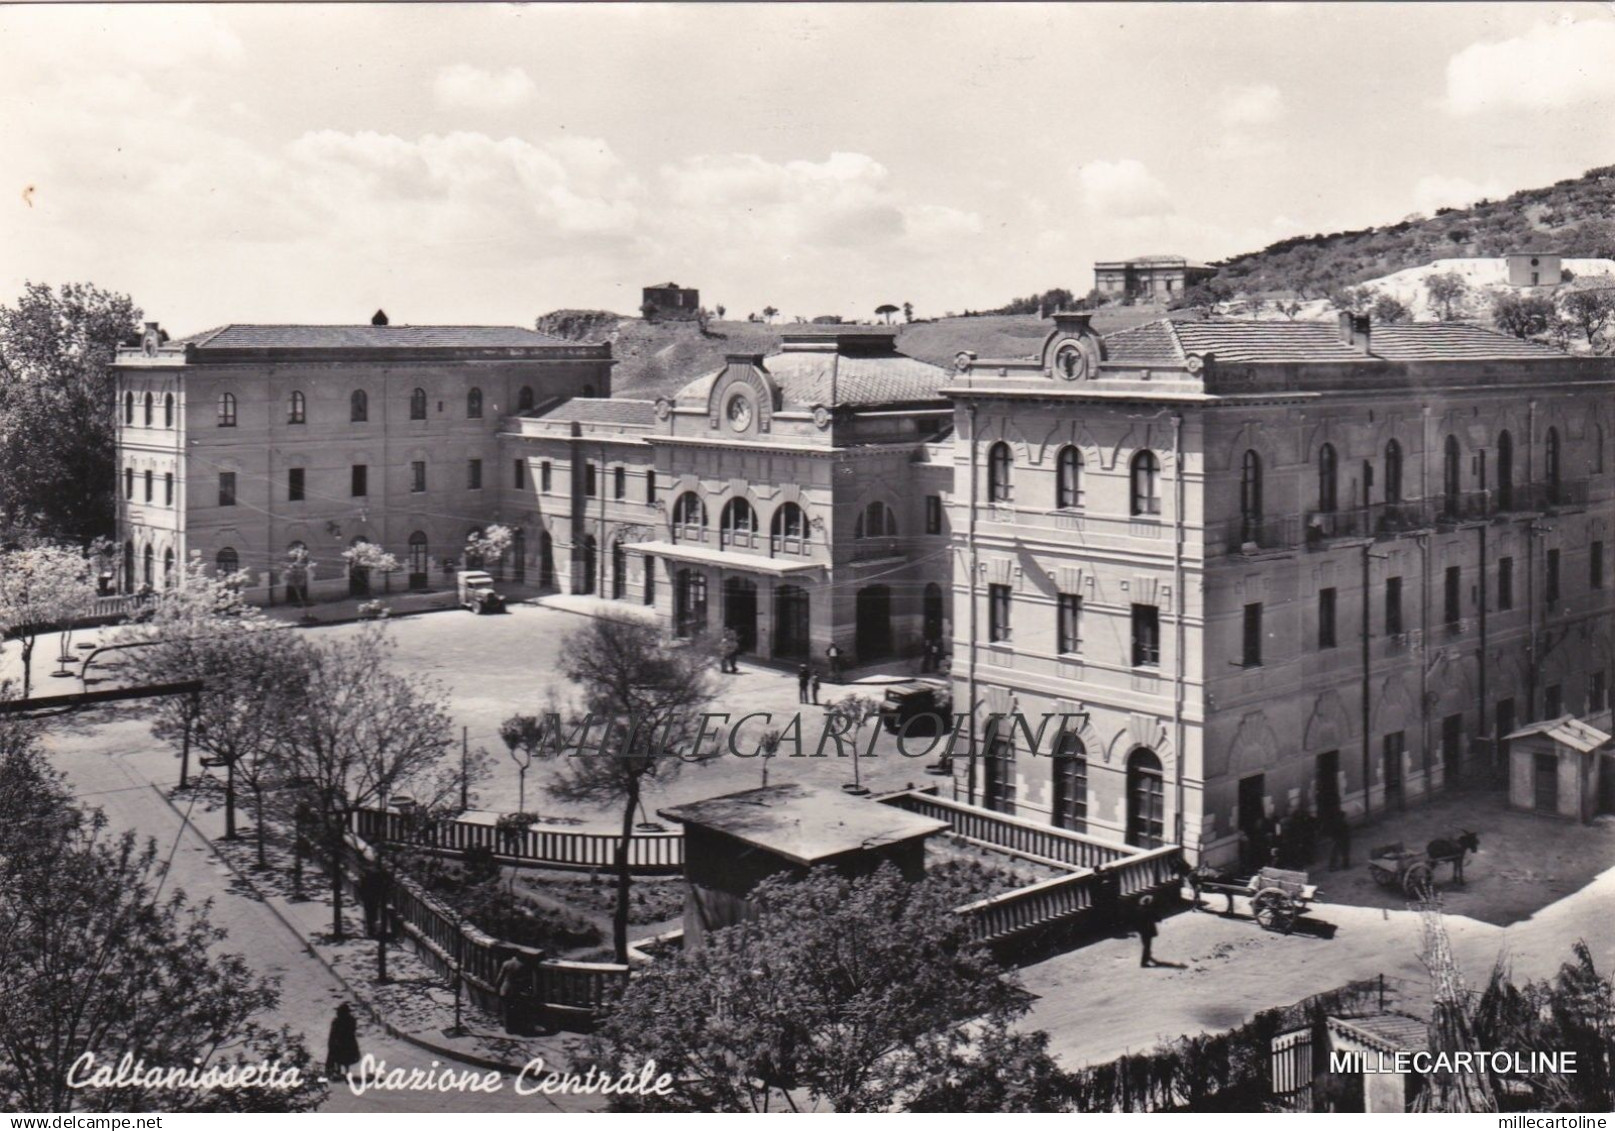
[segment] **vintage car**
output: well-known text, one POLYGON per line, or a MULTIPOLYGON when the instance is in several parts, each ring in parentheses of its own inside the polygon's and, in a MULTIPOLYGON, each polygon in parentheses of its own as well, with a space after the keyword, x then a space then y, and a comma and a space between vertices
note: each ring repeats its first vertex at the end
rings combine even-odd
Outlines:
POLYGON ((894 734, 904 731, 909 734, 934 734, 943 732, 949 724, 952 708, 951 686, 946 680, 915 678, 887 685, 884 692, 881 716, 882 724, 887 731, 894 734), (910 723, 917 718, 930 720, 910 723))
POLYGON ((485 571, 470 570, 457 572, 458 603, 463 607, 477 613, 496 613, 505 611, 505 600, 494 590, 492 576, 485 571))

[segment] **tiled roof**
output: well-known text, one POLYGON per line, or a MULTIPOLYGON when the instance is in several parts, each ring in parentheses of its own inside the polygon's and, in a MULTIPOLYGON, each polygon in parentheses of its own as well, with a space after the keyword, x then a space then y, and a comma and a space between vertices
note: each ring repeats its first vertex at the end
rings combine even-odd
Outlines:
POLYGON ((624 398, 570 398, 548 409, 541 408, 528 416, 548 422, 568 423, 573 422, 652 426, 655 422, 655 401, 624 398))
POLYGON ((1555 719, 1536 722, 1505 736, 1505 741, 1528 737, 1539 733, 1549 736, 1556 742, 1584 753, 1597 749, 1610 741, 1612 736, 1584 721, 1568 714, 1555 719))
POLYGON ((1332 1023, 1354 1029, 1371 1038, 1371 1042, 1387 1047, 1389 1051, 1417 1051, 1429 1049, 1429 1030, 1427 1021, 1401 1014, 1385 1013, 1368 1017, 1330 1018, 1332 1023))
MULTIPOLYGON (((1202 321, 1154 321, 1109 335, 1104 340, 1107 359, 1124 363, 1169 364, 1181 361, 1186 354, 1214 354, 1218 361, 1228 363, 1264 363, 1347 362, 1362 360, 1364 355, 1342 340, 1336 323, 1265 320, 1211 319, 1202 321)), ((1407 323, 1371 326, 1369 350, 1373 357, 1391 361, 1420 361, 1551 358, 1564 356, 1553 348, 1466 323, 1407 323)))
POLYGON ((203 352, 212 349, 311 349, 316 350, 398 348, 504 348, 567 344, 564 340, 524 328, 508 326, 297 325, 228 324, 181 340, 203 352))
MULTIPOLYGON (((894 353, 840 353, 825 351, 787 351, 764 358, 763 367, 780 388, 784 404, 799 408, 821 405, 875 406, 944 399, 938 393, 952 378, 948 371, 906 355, 894 353)), ((678 404, 704 404, 720 371, 702 376, 684 387, 677 393, 678 404)))

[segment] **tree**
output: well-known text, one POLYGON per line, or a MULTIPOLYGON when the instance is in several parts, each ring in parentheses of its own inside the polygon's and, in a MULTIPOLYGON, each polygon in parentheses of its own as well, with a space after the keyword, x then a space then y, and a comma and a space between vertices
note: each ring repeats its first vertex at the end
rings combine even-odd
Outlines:
POLYGON ((1334 289, 1328 296, 1330 303, 1339 311, 1362 314, 1370 310, 1377 296, 1372 289, 1364 286, 1350 286, 1334 289))
POLYGON ((278 986, 254 974, 242 957, 218 950, 226 934, 210 922, 207 905, 193 905, 178 891, 163 896, 165 867, 154 842, 139 843, 133 832, 110 837, 100 814, 79 812, 33 740, 9 723, 0 723, 0 792, 8 817, 0 826, 0 1011, 8 1019, 0 1034, 0 1106, 8 1110, 302 1111, 319 1106, 326 1094, 305 1044, 285 1028, 272 1029, 262 1020, 278 1005, 278 986), (232 1088, 160 1087, 144 1083, 85 1089, 70 1086, 70 1070, 87 1053, 109 1068, 125 1052, 150 1067, 211 1069, 273 1061, 296 1074, 293 1086, 232 1088))
POLYGON ((762 313, 763 317, 767 322, 772 323, 772 321, 779 313, 778 309, 770 305, 764 307, 762 313))
POLYGON ((364 579, 367 593, 369 585, 369 575, 373 572, 381 572, 389 589, 391 575, 402 567, 396 557, 383 549, 379 544, 367 541, 359 541, 346 550, 341 555, 347 566, 351 576, 356 573, 364 579))
POLYGON ((346 854, 346 837, 354 811, 406 797, 427 813, 447 810, 459 797, 463 769, 446 757, 453 743, 452 728, 441 688, 426 679, 396 674, 389 666, 394 645, 381 624, 370 624, 350 639, 329 641, 312 647, 307 653, 306 691, 299 710, 292 716, 285 740, 286 770, 299 781, 299 799, 306 803, 325 851, 331 886, 333 938, 342 939, 342 869, 346 854))
POLYGON ((1566 294, 1561 301, 1564 316, 1582 332, 1592 352, 1600 352, 1600 335, 1615 319, 1615 288, 1577 290, 1566 294))
POLYGON ((518 771, 518 813, 525 813, 525 777, 535 759, 542 753, 546 737, 546 731, 543 721, 537 716, 516 714, 504 720, 500 727, 500 734, 518 771))
POLYGON ((1008 1053, 1031 1079, 1047 1079, 1059 1071, 1041 1050, 992 1037, 1027 1009, 1012 977, 971 941, 969 922, 953 911, 948 891, 928 881, 909 883, 887 864, 874 873, 851 881, 828 867, 815 869, 804 878, 773 877, 751 891, 748 915, 735 925, 708 934, 700 946, 641 971, 605 1021, 595 1047, 601 1063, 626 1066, 652 1059, 678 1082, 671 1097, 621 1097, 624 1106, 691 1111, 754 1111, 826 1104, 838 1111, 884 1110, 950 1099, 944 1065, 975 1070, 953 1079, 954 1091, 977 1093, 1008 1053), (976 1044, 972 1031, 984 1025, 988 1039, 976 1044))
POLYGON ((1228 284, 1217 278, 1213 278, 1184 289, 1171 305, 1171 309, 1195 309, 1205 317, 1217 313, 1220 306, 1229 301, 1232 296, 1232 291, 1228 284))
MULTIPOLYGON (((702 731, 702 713, 715 695, 711 652, 674 639, 660 628, 627 616, 601 616, 569 634, 562 643, 559 667, 566 678, 580 690, 585 721, 603 729, 597 748, 578 750, 564 760, 546 789, 556 800, 621 805, 621 834, 615 858, 617 888, 612 939, 617 961, 626 963, 631 879, 629 852, 634 820, 647 781, 667 781, 677 774, 685 758, 700 756, 696 746, 702 731)), ((551 713, 552 733, 559 730, 559 716, 551 713)))
POLYGON ((864 729, 869 722, 879 717, 882 707, 882 702, 869 696, 853 694, 836 699, 829 707, 826 716, 828 733, 842 735, 852 747, 853 782, 849 784, 852 792, 866 795, 869 791, 861 786, 861 775, 859 771, 859 755, 862 748, 861 736, 864 729))
POLYGON ((1462 316, 1464 306, 1470 294, 1470 288, 1461 274, 1457 270, 1429 275, 1424 282, 1430 305, 1436 309, 1442 321, 1454 321, 1462 316))
POLYGON ((1407 305, 1393 295, 1382 293, 1376 296, 1368 312, 1374 322, 1385 324, 1398 324, 1412 321, 1412 311, 1407 305))
POLYGON ((726 309, 724 305, 720 304, 716 304, 714 308, 715 317, 721 320, 724 318, 726 313, 726 309))
POLYGON ((475 531, 467 537, 465 556, 468 564, 474 561, 483 568, 490 563, 500 563, 514 544, 515 532, 511 527, 499 524, 492 524, 479 531, 475 531))
POLYGON ((913 323, 913 304, 910 302, 904 302, 902 306, 902 311, 905 323, 913 323))
POLYGON ((89 611, 95 599, 94 564, 75 550, 55 545, 43 544, 0 551, 0 639, 8 633, 19 640, 23 665, 23 696, 31 693, 31 660, 41 634, 70 628, 72 622, 89 611))
POLYGON ((1492 308, 1493 321, 1500 330, 1523 339, 1546 333, 1554 324, 1557 319, 1557 310, 1552 299, 1546 296, 1529 296, 1506 292, 1495 297, 1492 308))
POLYGON ((886 324, 890 324, 892 315, 898 313, 900 308, 893 304, 885 303, 878 306, 875 310, 875 314, 883 319, 886 324))

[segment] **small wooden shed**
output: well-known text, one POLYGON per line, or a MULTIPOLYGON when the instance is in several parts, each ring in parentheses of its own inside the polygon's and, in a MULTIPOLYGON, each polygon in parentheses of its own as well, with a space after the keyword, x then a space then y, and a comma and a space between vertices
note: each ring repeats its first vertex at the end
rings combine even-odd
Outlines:
POLYGON ((1570 715, 1530 724, 1507 735, 1510 765, 1509 796, 1510 806, 1587 822, 1598 812, 1602 779, 1612 770, 1605 763, 1615 758, 1610 734, 1570 715))
POLYGON ((946 822, 923 817, 864 797, 797 783, 786 783, 719 796, 658 811, 661 816, 684 825, 686 894, 684 916, 684 946, 699 946, 707 932, 735 924, 750 914, 748 896, 760 881, 781 874, 805 875, 814 866, 829 866, 852 878, 872 872, 884 863, 891 863, 911 882, 924 875, 924 841, 949 827, 946 822))

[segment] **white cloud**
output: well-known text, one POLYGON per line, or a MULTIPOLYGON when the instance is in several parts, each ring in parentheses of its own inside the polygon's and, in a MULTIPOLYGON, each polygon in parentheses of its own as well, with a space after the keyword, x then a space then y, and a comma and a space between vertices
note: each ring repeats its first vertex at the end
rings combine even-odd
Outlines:
POLYGON ((1225 88, 1220 97, 1217 109, 1218 118, 1226 126, 1249 126, 1270 123, 1282 117, 1285 111, 1284 99, 1278 88, 1269 83, 1225 88))
POLYGON ((1499 108, 1561 109, 1586 103, 1615 103, 1615 20, 1563 20, 1553 23, 1540 23, 1521 36, 1497 42, 1472 44, 1449 59, 1446 76, 1446 108, 1461 116, 1499 108))
POLYGON ((481 110, 508 109, 523 105, 536 94, 536 85, 524 69, 514 66, 495 72, 464 64, 456 64, 440 69, 432 86, 437 100, 443 106, 481 110))
POLYGON ((1465 178, 1430 174, 1419 179, 1413 189, 1414 212, 1431 215, 1440 207, 1465 208, 1481 199, 1495 199, 1507 195, 1507 189, 1495 181, 1477 182, 1465 178))
POLYGON ((1170 195, 1164 183, 1136 159, 1127 158, 1114 161, 1099 160, 1086 163, 1076 171, 1084 205, 1091 211, 1102 216, 1123 219, 1163 215, 1175 211, 1170 195))

